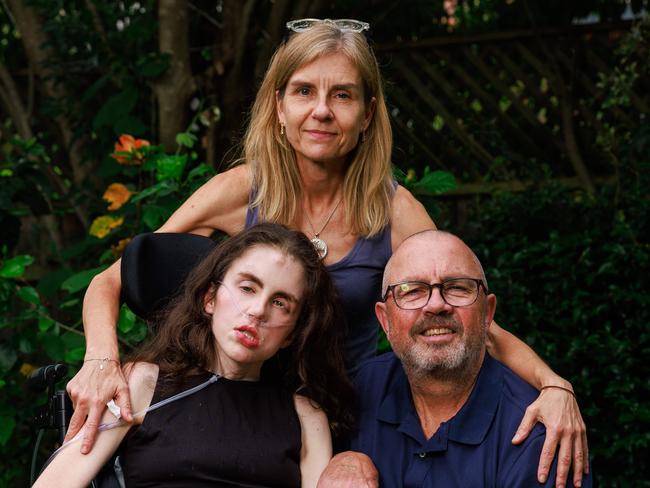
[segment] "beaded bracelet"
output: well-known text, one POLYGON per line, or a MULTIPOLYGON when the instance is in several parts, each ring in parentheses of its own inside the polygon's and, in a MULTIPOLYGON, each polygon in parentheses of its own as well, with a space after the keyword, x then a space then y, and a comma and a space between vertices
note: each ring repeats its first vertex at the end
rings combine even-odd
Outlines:
POLYGON ((576 398, 575 392, 570 389, 562 386, 556 385, 547 385, 540 388, 540 392, 548 388, 557 388, 565 391, 569 393, 576 398))
POLYGON ((106 357, 108 358, 94 358, 86 359, 85 358, 84 363, 90 361, 100 361, 101 363, 99 367, 100 371, 104 369, 104 363, 109 362, 109 361, 114 362, 119 366, 119 364, 120 364, 118 360, 113 359, 106 357))

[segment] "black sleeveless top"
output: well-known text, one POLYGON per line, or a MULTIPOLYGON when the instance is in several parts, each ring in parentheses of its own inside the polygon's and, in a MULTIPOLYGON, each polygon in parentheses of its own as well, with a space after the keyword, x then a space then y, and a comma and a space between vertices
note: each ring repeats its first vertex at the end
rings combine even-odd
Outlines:
MULTIPOLYGON (((236 381, 220 378, 216 382, 197 392, 147 413, 142 425, 130 432, 121 445, 119 453, 127 487, 243 487, 250 488, 273 487, 300 487, 301 478, 300 471, 301 430, 292 395, 276 384, 264 382, 236 381)), ((212 373, 207 373, 187 381, 181 390, 169 391, 159 377, 151 404, 208 380, 212 373)))

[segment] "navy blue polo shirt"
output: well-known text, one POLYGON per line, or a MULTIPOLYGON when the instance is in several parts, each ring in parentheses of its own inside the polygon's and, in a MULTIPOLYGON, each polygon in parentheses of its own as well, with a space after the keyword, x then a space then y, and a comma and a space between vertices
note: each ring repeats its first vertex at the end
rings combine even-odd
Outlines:
MULTIPOLYGON (((514 446, 511 441, 528 405, 538 397, 537 391, 503 365, 486 354, 476 383, 467 401, 455 416, 442 424, 430 440, 425 438, 413 403, 408 381, 399 359, 392 353, 387 353, 363 364, 356 377, 361 406, 358 432, 353 436, 350 449, 365 453, 373 460, 380 474, 380 486, 388 488, 409 487, 418 488, 449 487, 517 487, 554 486, 557 462, 554 462, 546 484, 542 485, 537 482, 537 469, 545 435, 544 426, 538 423, 522 445, 514 446)), ((591 487, 590 476, 583 479, 583 488, 591 487)))

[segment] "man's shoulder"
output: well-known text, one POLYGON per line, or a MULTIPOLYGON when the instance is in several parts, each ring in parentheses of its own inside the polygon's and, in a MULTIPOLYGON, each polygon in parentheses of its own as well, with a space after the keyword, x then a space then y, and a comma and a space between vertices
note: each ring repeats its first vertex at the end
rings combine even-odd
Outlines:
POLYGON ((358 369, 354 377, 354 382, 359 396, 362 403, 368 401, 373 402, 377 396, 383 397, 386 391, 390 390, 394 384, 401 384, 407 380, 401 362, 393 352, 388 352, 363 362, 358 369))
POLYGON ((527 407, 537 398, 539 394, 537 390, 520 377, 504 364, 488 356, 492 364, 492 370, 498 374, 502 375, 503 380, 500 400, 502 412, 515 416, 521 419, 523 416, 527 407))
POLYGON ((400 361, 392 351, 384 353, 361 363, 355 375, 355 380, 358 384, 362 384, 365 382, 385 378, 389 378, 399 372, 404 372, 400 361))

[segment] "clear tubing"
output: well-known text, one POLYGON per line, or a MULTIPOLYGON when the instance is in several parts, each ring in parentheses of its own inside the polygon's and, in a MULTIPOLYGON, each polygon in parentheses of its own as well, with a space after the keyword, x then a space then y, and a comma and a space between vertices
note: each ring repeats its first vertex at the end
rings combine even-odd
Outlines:
MULTIPOLYGON (((196 386, 181 392, 166 399, 160 401, 139 412, 133 414, 133 417, 143 416, 147 413, 157 409, 177 400, 178 400, 195 393, 205 388, 219 379, 219 375, 212 375, 208 380, 196 386)), ((48 459, 44 464, 43 469, 57 456, 59 452, 82 439, 81 432, 79 434, 69 441, 60 446, 48 459)), ((101 432, 115 428, 127 424, 121 419, 117 419, 116 421, 108 423, 102 424, 98 427, 98 432, 101 432)))

